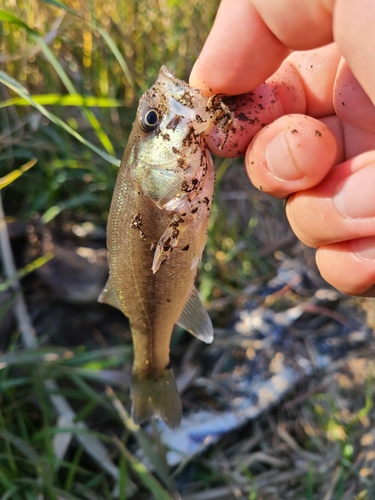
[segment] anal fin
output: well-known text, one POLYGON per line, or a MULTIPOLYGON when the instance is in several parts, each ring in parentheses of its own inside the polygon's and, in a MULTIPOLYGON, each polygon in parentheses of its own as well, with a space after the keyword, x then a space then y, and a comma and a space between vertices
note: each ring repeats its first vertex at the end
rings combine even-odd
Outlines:
POLYGON ((212 343, 214 336, 213 326, 210 318, 200 298, 199 298, 197 290, 193 288, 188 300, 182 312, 177 324, 188 331, 202 341, 208 344, 212 343))

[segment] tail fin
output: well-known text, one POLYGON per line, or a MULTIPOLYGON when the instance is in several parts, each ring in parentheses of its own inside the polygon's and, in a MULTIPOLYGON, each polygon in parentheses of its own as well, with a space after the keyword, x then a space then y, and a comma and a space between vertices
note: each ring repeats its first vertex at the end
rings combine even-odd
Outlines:
POLYGON ((161 375, 157 377, 142 377, 133 373, 131 388, 132 406, 132 415, 134 422, 139 424, 154 416, 161 418, 170 428, 175 428, 180 425, 182 414, 182 408, 181 403, 172 369, 165 369, 161 375))

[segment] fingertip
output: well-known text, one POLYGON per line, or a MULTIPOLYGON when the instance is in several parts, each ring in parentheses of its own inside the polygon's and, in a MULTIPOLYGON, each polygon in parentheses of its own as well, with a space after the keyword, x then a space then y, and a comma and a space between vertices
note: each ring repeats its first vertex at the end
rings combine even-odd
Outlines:
POLYGON ((216 126, 208 130, 205 136, 206 142, 211 152, 219 156, 235 157, 244 155, 251 140, 259 130, 267 124, 283 114, 283 106, 274 87, 266 84, 262 84, 251 92, 237 96, 227 96, 223 98, 223 104, 228 107, 233 114, 233 121, 228 130, 223 129, 220 123, 216 126))
POLYGON ((320 121, 304 115, 287 115, 280 118, 270 125, 264 128, 255 136, 246 153, 246 165, 249 176, 255 186, 261 186, 263 190, 274 196, 282 198, 296 192, 308 189, 318 184, 326 175, 334 164, 337 150, 335 137, 328 127, 320 121))
POLYGON ((375 258, 362 258, 356 250, 358 244, 364 243, 368 251, 369 246, 366 240, 371 240, 370 245, 374 248, 374 238, 372 237, 320 246, 317 250, 316 255, 316 259, 317 265, 322 276, 326 281, 343 293, 350 295, 365 296, 375 296, 375 258))

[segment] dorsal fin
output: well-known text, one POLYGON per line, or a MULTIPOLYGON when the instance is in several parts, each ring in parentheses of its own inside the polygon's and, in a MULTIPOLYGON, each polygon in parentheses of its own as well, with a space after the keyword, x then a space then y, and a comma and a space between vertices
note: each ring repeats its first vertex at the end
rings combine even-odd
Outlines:
POLYGON ((211 320, 200 298, 199 298, 197 290, 193 287, 188 300, 181 314, 177 324, 188 331, 202 341, 208 344, 213 342, 214 333, 211 320))

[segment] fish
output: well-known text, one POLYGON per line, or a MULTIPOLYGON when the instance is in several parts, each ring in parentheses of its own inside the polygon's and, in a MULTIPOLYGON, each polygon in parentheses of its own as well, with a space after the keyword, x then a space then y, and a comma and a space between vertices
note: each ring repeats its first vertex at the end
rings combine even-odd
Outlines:
POLYGON ((212 323, 194 285, 198 267, 207 238, 208 219, 213 196, 215 175, 213 162, 203 135, 229 112, 215 99, 203 96, 201 92, 171 74, 163 65, 156 82, 140 99, 135 120, 123 155, 116 182, 107 223, 107 242, 109 266, 109 278, 98 300, 116 307, 129 319, 134 349, 134 358, 131 383, 132 417, 135 423, 141 424, 152 417, 159 418, 171 428, 179 427, 182 416, 182 408, 170 360, 170 342, 173 329, 176 323, 207 344, 212 343, 214 333, 212 323))

